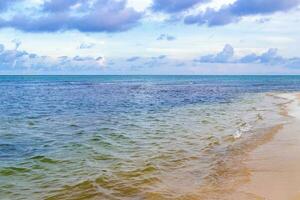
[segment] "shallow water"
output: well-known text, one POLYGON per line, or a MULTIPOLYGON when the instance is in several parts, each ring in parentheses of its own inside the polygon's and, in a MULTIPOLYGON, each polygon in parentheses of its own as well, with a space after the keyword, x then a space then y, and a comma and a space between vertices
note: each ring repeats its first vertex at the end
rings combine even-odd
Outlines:
POLYGON ((243 141, 279 123, 285 120, 279 114, 279 105, 283 100, 267 95, 271 92, 296 91, 300 89, 300 77, 294 76, 0 76, 0 199, 172 199, 188 197, 209 181, 216 181, 227 174, 215 174, 218 167, 232 155, 228 151, 243 141))

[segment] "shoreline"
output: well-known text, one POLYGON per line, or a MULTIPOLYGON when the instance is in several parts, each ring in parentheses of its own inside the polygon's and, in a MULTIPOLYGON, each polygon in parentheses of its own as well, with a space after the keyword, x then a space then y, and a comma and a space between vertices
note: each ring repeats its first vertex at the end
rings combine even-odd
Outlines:
POLYGON ((263 199, 268 200, 300 200, 300 124, 300 94, 296 93, 277 94, 278 97, 287 99, 289 102, 286 106, 286 108, 282 110, 282 114, 289 116, 291 119, 288 123, 283 125, 276 133, 272 139, 262 145, 259 146, 251 151, 243 162, 245 166, 249 171, 249 180, 237 188, 233 199, 238 199, 239 193, 247 194, 247 199, 259 200, 263 199))
POLYGON ((225 200, 300 200, 300 108, 300 94, 296 93, 273 93, 266 94, 275 98, 284 99, 283 103, 278 104, 278 111, 281 116, 283 121, 265 130, 259 131, 251 137, 240 141, 227 152, 230 159, 221 159, 221 163, 217 169, 212 175, 213 179, 208 180, 207 184, 199 190, 199 196, 194 199, 225 200))

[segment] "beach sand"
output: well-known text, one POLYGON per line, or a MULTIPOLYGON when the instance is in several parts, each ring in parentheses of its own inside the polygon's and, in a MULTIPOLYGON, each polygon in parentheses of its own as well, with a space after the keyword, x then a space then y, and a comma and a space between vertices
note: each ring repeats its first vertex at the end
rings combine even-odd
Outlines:
POLYGON ((282 200, 300 200, 300 94, 283 94, 279 97, 288 99, 292 101, 287 106, 287 113, 292 119, 278 131, 270 141, 252 151, 244 162, 245 166, 249 171, 249 181, 239 187, 237 194, 243 193, 244 194, 249 194, 250 199, 282 200))

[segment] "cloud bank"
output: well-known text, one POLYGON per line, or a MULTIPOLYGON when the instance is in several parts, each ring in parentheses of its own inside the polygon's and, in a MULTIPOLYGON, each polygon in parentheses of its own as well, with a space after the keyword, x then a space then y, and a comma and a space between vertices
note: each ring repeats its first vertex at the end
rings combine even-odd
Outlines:
POLYGON ((195 9, 200 5, 213 1, 211 0, 152 0, 152 5, 146 10, 140 12, 128 6, 127 0, 41 0, 40 4, 29 3, 25 0, 4 0, 0 2, 0 13, 5 13, 10 10, 9 14, 4 17, 0 17, 0 28, 12 28, 26 32, 52 32, 73 30, 77 30, 81 32, 115 32, 126 31, 134 27, 140 23, 144 16, 144 12, 153 12, 151 14, 164 13, 170 16, 170 21, 182 22, 183 19, 184 24, 191 24, 213 26, 220 26, 238 22, 247 16, 260 15, 270 15, 277 12, 286 12, 296 8, 300 5, 300 0, 237 0, 231 4, 222 6, 220 9, 208 8, 205 10, 197 13, 195 9), (192 10, 195 14, 188 14, 192 10), (25 7, 30 4, 29 8, 25 7))
POLYGON ((202 56, 201 57, 194 60, 195 62, 200 63, 208 63, 229 64, 237 64, 235 63, 244 64, 258 64, 269 65, 278 66, 295 67, 300 66, 300 58, 297 57, 293 58, 285 58, 279 55, 278 53, 278 49, 272 48, 261 54, 252 53, 241 57, 235 57, 234 50, 234 49, 231 45, 227 44, 223 49, 223 50, 215 54, 206 55, 202 56))
POLYGON ((300 57, 291 58, 287 58, 280 56, 277 49, 269 49, 262 53, 252 53, 245 55, 239 57, 235 55, 235 50, 231 45, 227 44, 221 51, 214 54, 204 55, 194 60, 180 59, 169 57, 165 55, 161 55, 150 57, 135 56, 126 58, 112 58, 107 61, 102 57, 75 56, 73 57, 64 56, 58 57, 42 56, 17 49, 7 49, 0 43, 0 74, 274 74, 299 73, 300 57))
POLYGON ((21 74, 25 72, 32 73, 50 73, 79 72, 77 73, 83 72, 87 72, 91 71, 95 72, 100 71, 105 67, 104 65, 105 59, 100 56, 96 58, 90 57, 83 57, 79 56, 71 57, 64 56, 62 57, 58 57, 40 56, 36 54, 25 52, 27 51, 21 51, 17 49, 9 50, 5 49, 4 45, 0 44, 0 72, 21 73, 21 74))
POLYGON ((233 3, 229 5, 225 6, 218 10, 213 9, 209 8, 204 11, 199 13, 195 15, 190 15, 186 16, 184 20, 185 24, 192 24, 214 26, 219 26, 237 22, 241 20, 243 17, 257 15, 267 15, 272 14, 278 12, 285 12, 295 8, 299 6, 300 0, 238 0, 233 3))
MULTIPOLYGON (((54 32, 68 30, 77 30, 83 32, 114 32, 125 31, 137 25, 142 16, 142 13, 136 11, 132 8, 126 7, 128 1, 124 0, 49 0, 42 3, 37 10, 41 11, 37 13, 14 13, 9 19, 5 18, 0 18, 0 28, 6 28, 8 27, 13 28, 27 32, 54 32)), ((0 8, 4 9, 12 3, 1 3, 0 8)), ((5 0, 0 2, 6 2, 5 0)))
POLYGON ((225 63, 230 62, 233 58, 234 54, 234 50, 232 46, 228 44, 226 44, 222 51, 214 55, 215 54, 207 55, 203 56, 198 59, 196 59, 197 62, 206 63, 225 63))

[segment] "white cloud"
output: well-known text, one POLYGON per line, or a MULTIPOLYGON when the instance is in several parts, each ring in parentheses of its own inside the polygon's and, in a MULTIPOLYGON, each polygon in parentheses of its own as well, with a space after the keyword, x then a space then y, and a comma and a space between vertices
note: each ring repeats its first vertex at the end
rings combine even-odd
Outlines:
POLYGON ((151 5, 152 1, 153 0, 128 0, 128 7, 132 7, 138 11, 143 11, 151 5))

